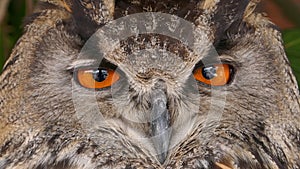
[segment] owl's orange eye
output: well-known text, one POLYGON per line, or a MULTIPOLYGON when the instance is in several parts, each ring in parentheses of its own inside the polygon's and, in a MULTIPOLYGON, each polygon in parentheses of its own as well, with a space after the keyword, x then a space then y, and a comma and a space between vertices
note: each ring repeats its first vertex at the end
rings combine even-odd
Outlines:
POLYGON ((112 86, 115 82, 119 80, 120 77, 118 73, 110 69, 101 68, 97 69, 79 69, 77 72, 77 78, 80 85, 86 88, 93 89, 101 89, 112 86))
POLYGON ((203 67, 205 66, 199 68, 194 71, 194 75, 195 79, 205 84, 213 86, 223 86, 229 83, 231 73, 231 69, 230 65, 226 64, 218 64, 214 65, 208 66, 203 67))

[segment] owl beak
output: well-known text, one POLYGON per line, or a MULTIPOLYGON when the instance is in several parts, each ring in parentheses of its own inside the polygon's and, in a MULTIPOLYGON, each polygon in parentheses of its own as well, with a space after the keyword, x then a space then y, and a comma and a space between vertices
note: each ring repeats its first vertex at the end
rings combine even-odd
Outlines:
POLYGON ((152 140, 154 145, 154 147, 157 153, 157 158, 162 165, 165 161, 167 157, 168 153, 169 145, 171 133, 170 122, 170 116, 169 112, 167 108, 167 98, 165 93, 161 90, 155 90, 153 96, 152 94, 152 99, 151 120, 151 132, 150 130, 152 140))

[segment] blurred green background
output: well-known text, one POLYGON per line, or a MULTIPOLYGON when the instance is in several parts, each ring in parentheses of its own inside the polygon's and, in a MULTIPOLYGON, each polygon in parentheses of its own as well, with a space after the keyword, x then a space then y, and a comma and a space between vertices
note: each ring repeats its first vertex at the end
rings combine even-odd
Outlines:
MULTIPOLYGON (((271 20, 277 24, 283 31, 283 37, 285 44, 286 51, 291 63, 294 72, 298 80, 298 84, 300 84, 300 18, 300 0, 263 0, 259 8, 267 13, 271 20)), ((24 16, 28 16, 32 13, 37 0, 0 0, 0 66, 0 72, 3 65, 8 57, 10 52, 17 40, 22 34, 22 25, 24 16)))

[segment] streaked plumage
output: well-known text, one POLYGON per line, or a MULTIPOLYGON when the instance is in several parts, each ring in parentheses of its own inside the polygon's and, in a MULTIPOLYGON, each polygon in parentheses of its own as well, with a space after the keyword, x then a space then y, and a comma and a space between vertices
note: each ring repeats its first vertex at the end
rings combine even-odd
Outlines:
POLYGON ((247 169, 300 169, 300 109, 299 90, 282 45, 281 35, 276 26, 256 10, 257 0, 178 0, 116 0, 41 0, 35 13, 27 19, 24 33, 17 43, 0 77, 0 168, 15 169, 54 169, 138 168, 216 168, 225 167, 247 169), (87 40, 100 28, 115 19, 142 12, 160 12, 180 17, 194 24, 201 34, 203 47, 197 55, 181 42, 163 35, 153 34, 145 34, 121 40, 119 48, 104 56, 105 64, 114 66, 123 71, 122 78, 109 90, 87 90, 76 83, 74 72, 79 66, 100 66, 88 60, 103 58, 99 55, 95 58, 79 54, 87 40), (233 66, 234 74, 229 84, 223 87, 211 88, 196 82, 192 75, 194 69, 199 63, 210 62, 214 60, 206 43, 214 46, 219 55, 218 59, 233 66), (148 60, 139 55, 133 55, 147 48, 164 49, 173 54, 159 59, 148 60), (83 124, 77 115, 95 111, 95 107, 102 113, 106 123, 97 122, 95 116, 95 124, 83 124), (167 117, 160 118, 164 127, 171 127, 171 132, 159 138, 151 139, 162 132, 153 122, 158 111, 167 117), (156 153, 161 149, 166 149, 165 155, 156 153), (161 146, 164 141, 168 142, 168 147, 161 146), (223 116, 217 118, 221 111, 223 116))

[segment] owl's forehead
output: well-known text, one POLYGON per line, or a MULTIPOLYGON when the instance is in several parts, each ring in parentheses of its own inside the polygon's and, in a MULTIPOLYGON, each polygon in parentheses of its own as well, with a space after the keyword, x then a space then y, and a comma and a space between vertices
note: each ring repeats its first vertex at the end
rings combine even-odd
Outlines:
MULTIPOLYGON (((134 76, 144 76, 148 75, 155 76, 153 75, 165 76, 169 78, 173 78, 177 76, 183 76, 188 75, 195 65, 197 63, 203 58, 208 56, 209 50, 214 45, 208 45, 210 44, 207 38, 203 39, 199 39, 199 46, 194 46, 195 41, 191 41, 190 45, 184 43, 178 39, 159 34, 142 34, 134 36, 125 37, 116 37, 112 39, 113 35, 107 34, 103 35, 101 30, 88 40, 83 49, 79 55, 79 60, 87 60, 89 63, 91 60, 93 65, 103 65, 103 63, 108 62, 113 64, 125 72, 134 76), (194 49, 198 47, 198 51, 194 49)), ((217 53, 216 55, 211 57, 217 57, 217 53)))
POLYGON ((192 50, 182 44, 179 40, 165 37, 164 35, 157 35, 147 34, 145 35, 141 35, 137 37, 131 37, 125 40, 121 41, 120 48, 116 49, 112 54, 106 56, 106 59, 111 60, 121 66, 123 65, 124 68, 129 66, 132 68, 131 72, 135 72, 142 75, 152 73, 150 72, 155 72, 159 74, 168 74, 173 77, 177 74, 181 73, 188 67, 192 68, 195 63, 198 59, 194 56, 195 54, 192 50), (118 59, 115 59, 117 55, 118 59))
MULTIPOLYGON (((195 7, 205 6, 207 8, 215 5, 216 1, 214 0, 171 0, 114 0, 66 0, 74 6, 85 8, 88 13, 94 13, 106 11, 110 13, 115 13, 115 16, 125 15, 134 13, 147 12, 159 12, 171 13, 181 15, 185 12, 191 11, 195 9, 195 7), (179 10, 182 13, 178 13, 179 10)), ((196 12, 194 10, 193 14, 196 12)))
POLYGON ((216 57, 217 53, 215 50, 213 55, 208 55, 210 51, 214 51, 213 40, 209 37, 210 31, 208 25, 203 25, 200 27, 192 23, 174 15, 158 13, 150 13, 146 12, 144 13, 132 14, 109 23, 102 27, 86 42, 81 59, 87 58, 90 60, 97 60, 98 63, 104 59, 115 65, 128 73, 148 74, 157 73, 160 75, 165 74, 174 78, 177 74, 181 76, 190 75, 190 71, 191 71, 197 63, 205 57, 216 57))
MULTIPOLYGON (((231 1, 221 0, 172 0, 115 0, 63 0, 43 0, 46 1, 62 1, 62 5, 70 11, 76 26, 76 30, 84 39, 88 39, 98 28, 113 20, 126 16, 139 13, 152 12, 159 12, 177 16, 190 22, 196 25, 208 25, 212 32, 211 35, 211 39, 218 41, 224 32, 232 23, 242 21, 247 6, 251 6, 248 0, 235 0, 231 1)), ((251 12, 251 9, 247 10, 251 12)))
MULTIPOLYGON (((182 67, 186 66, 190 68, 207 56, 211 49, 216 53, 223 49, 228 50, 234 45, 234 39, 241 39, 246 36, 252 35, 255 29, 254 23, 249 22, 249 18, 257 1, 237 0, 228 1, 224 0, 189 0, 185 1, 165 0, 160 1, 152 0, 118 0, 114 1, 102 0, 68 0, 69 4, 75 26, 75 32, 86 40, 86 45, 97 34, 90 48, 95 48, 91 51, 99 50, 100 54, 93 54, 92 59, 100 60, 104 58, 117 66, 122 65, 131 66, 143 71, 147 69, 161 69, 170 71, 175 67, 182 67), (97 36, 100 29, 110 36, 119 36, 114 41, 108 40, 102 36, 97 36), (186 40, 191 41, 192 45, 184 41, 186 40), (109 25, 115 24, 113 28, 109 25), (118 45, 113 44, 118 41, 118 45), (190 32, 189 36, 186 32, 190 32), (114 49, 109 51, 106 49, 114 49), (143 29, 148 30, 143 32, 143 29), (122 20, 120 22, 115 20, 122 20)), ((84 56, 87 60, 91 58, 84 56)))

